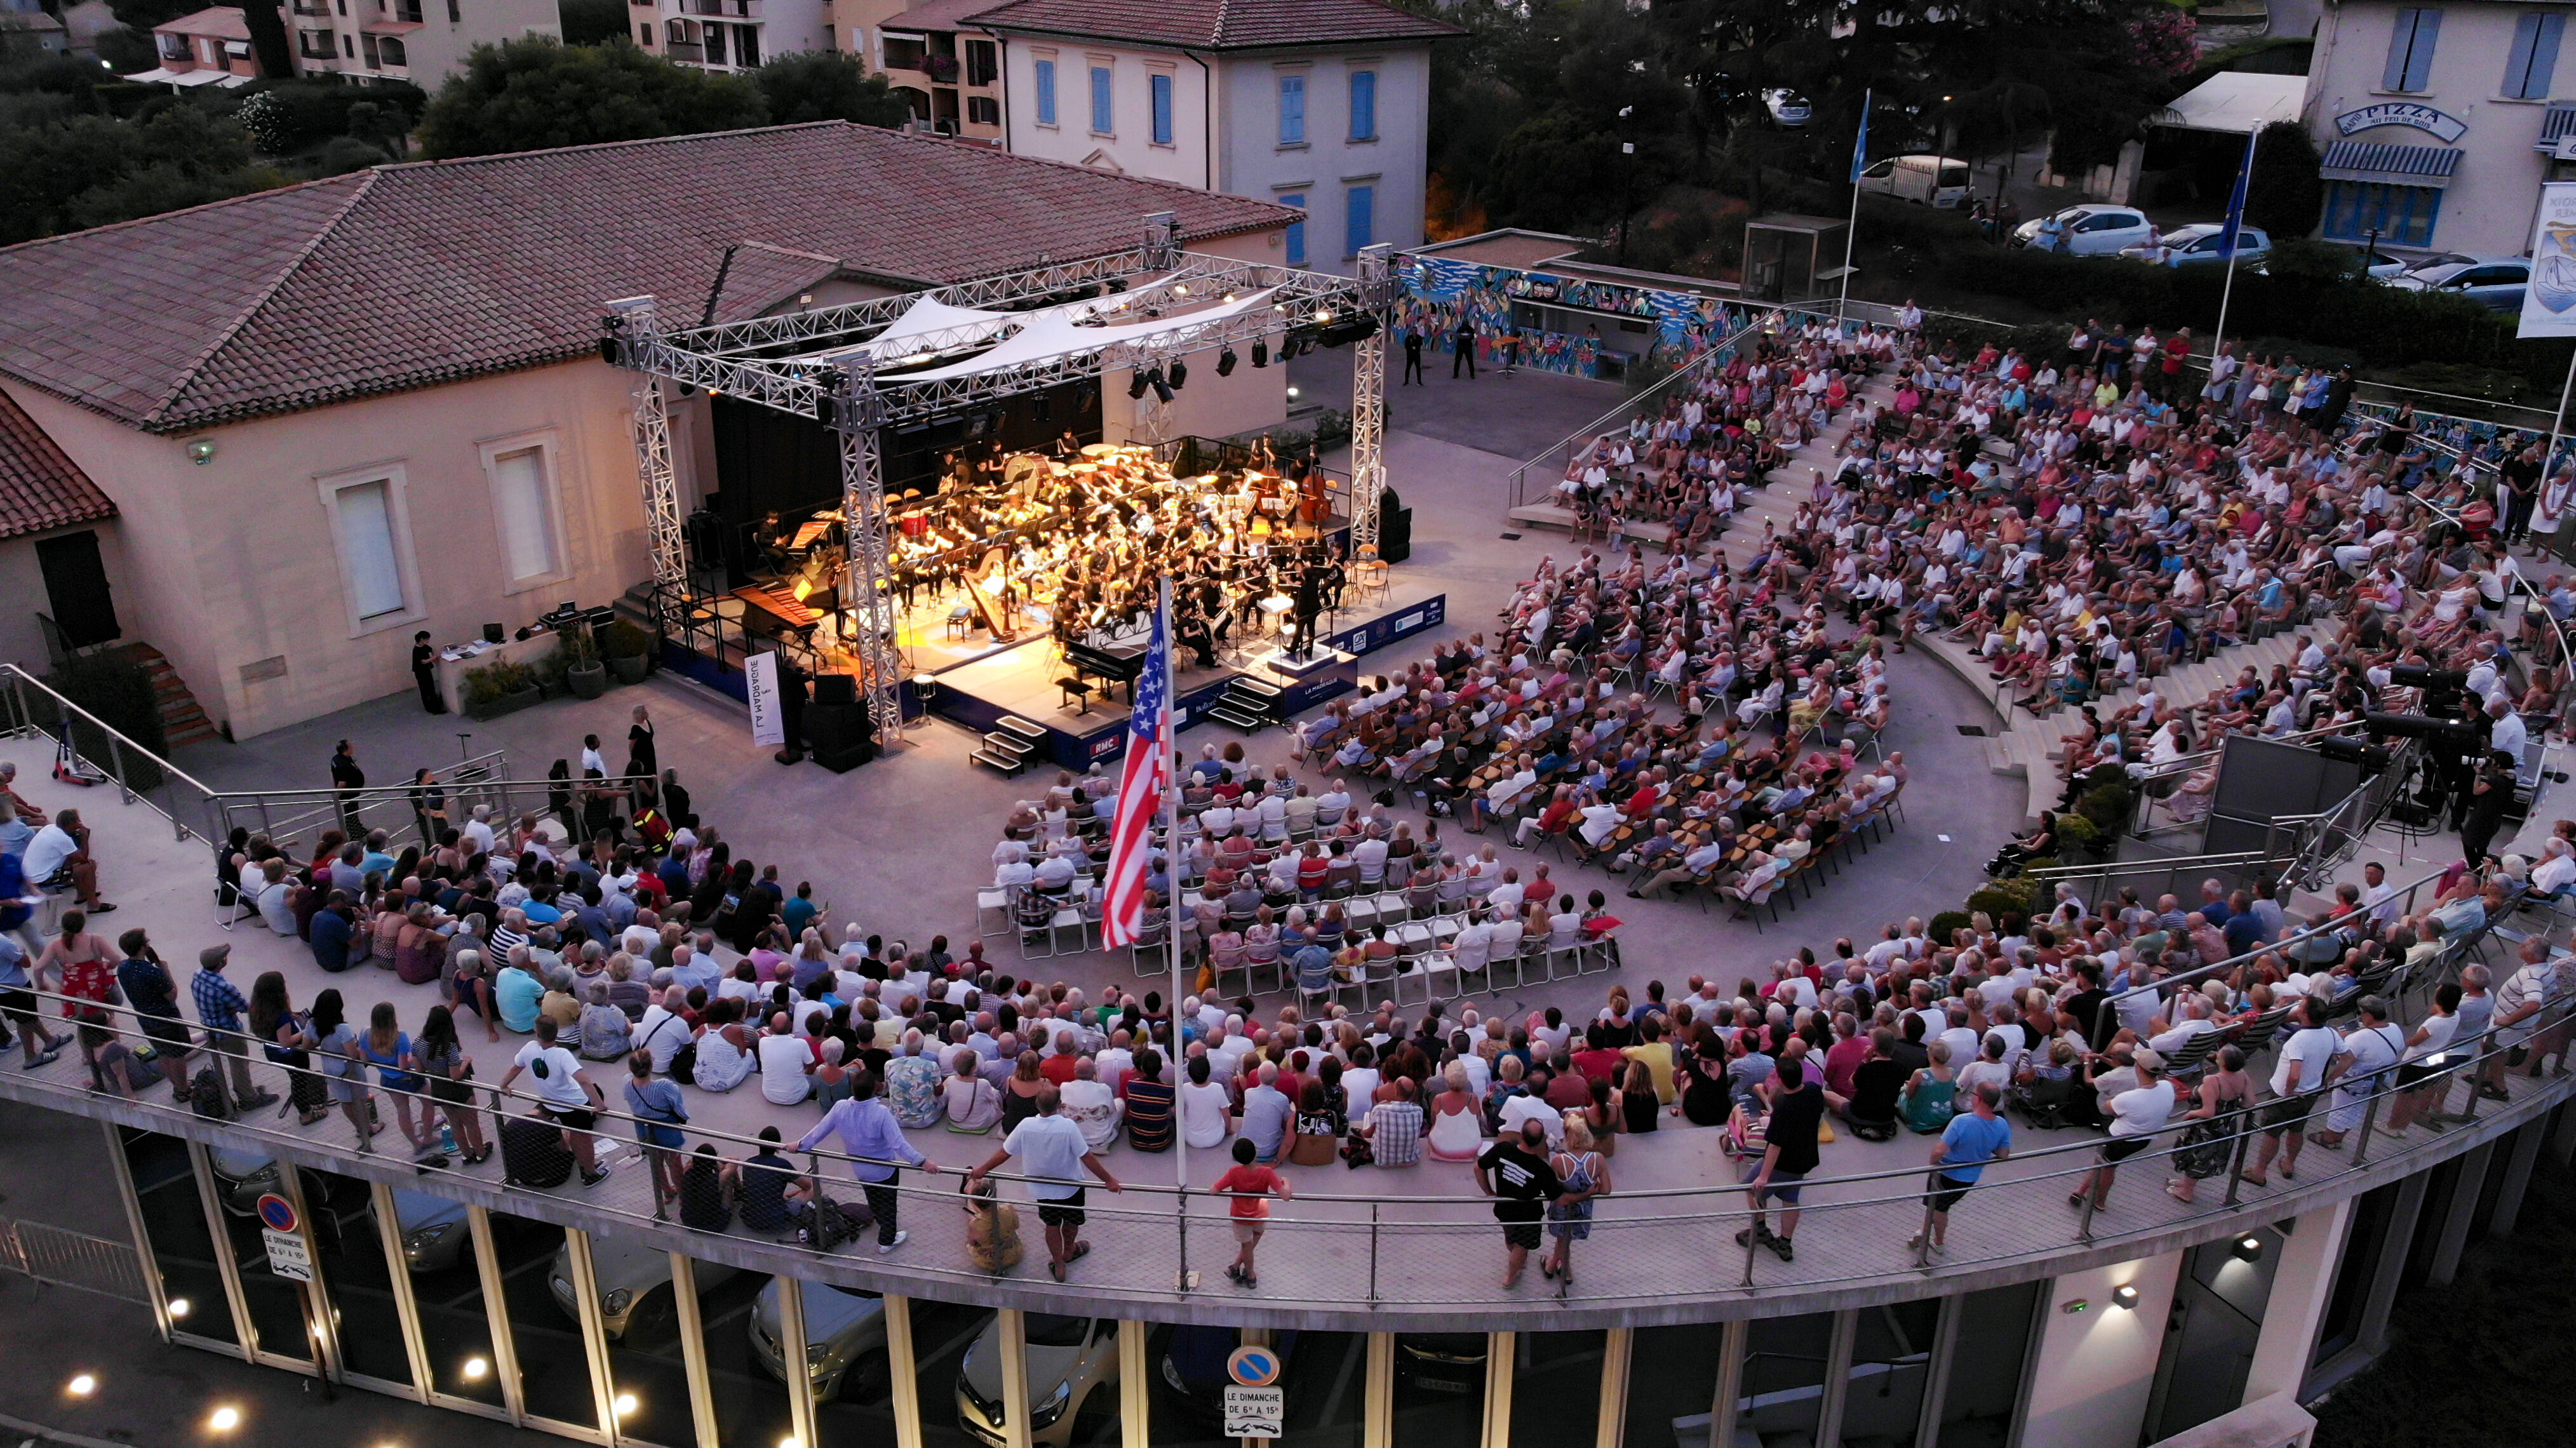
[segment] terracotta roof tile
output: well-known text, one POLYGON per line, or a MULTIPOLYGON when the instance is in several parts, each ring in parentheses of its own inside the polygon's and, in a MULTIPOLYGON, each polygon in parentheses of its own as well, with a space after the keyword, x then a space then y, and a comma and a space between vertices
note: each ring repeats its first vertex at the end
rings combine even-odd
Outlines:
POLYGON ((0 391, 0 539, 116 516, 116 506, 12 398, 0 391))
POLYGON ((1023 30, 1196 49, 1212 50, 1436 39, 1465 33, 1456 26, 1403 11, 1378 0, 1009 0, 970 17, 986 28, 1023 30))
POLYGON ((665 299, 673 320, 696 321, 726 246, 743 241, 838 260, 847 272, 900 285, 936 285, 1134 245, 1146 213, 1175 210, 1190 242, 1285 223, 1296 213, 1256 201, 839 121, 388 167, 0 250, 0 371, 147 431, 176 431, 568 359, 594 349, 602 303, 647 291, 665 299))

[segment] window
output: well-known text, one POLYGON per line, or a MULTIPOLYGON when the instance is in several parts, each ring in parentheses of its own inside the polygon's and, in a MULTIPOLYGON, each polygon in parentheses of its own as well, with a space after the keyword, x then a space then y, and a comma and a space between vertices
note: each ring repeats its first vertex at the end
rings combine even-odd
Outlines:
POLYGON ((2442 12, 2437 9, 2398 9, 2383 76, 2382 88, 2389 91, 2414 92, 2427 90, 2442 12))
POLYGON ((995 83, 998 75, 997 47, 994 42, 971 40, 965 42, 966 83, 975 86, 989 86, 995 83))
POLYGON ((2564 26, 2563 13, 2525 13, 2519 18, 2500 94, 2512 99, 2547 99, 2550 93, 2554 66, 2564 26))
POLYGON ((383 64, 389 67, 403 67, 407 65, 407 52, 404 41, 396 37, 385 37, 379 44, 383 64))
MULTIPOLYGON (((1305 221, 1301 218, 1285 228, 1286 261, 1288 265, 1303 267, 1306 263, 1305 221)), ((1307 198, 1304 193, 1279 194, 1275 199, 1279 205, 1301 209, 1305 207, 1307 198)))
POLYGON ((1106 66, 1092 66, 1089 71, 1090 93, 1090 129, 1094 134, 1108 135, 1114 132, 1112 101, 1112 71, 1106 66))
POLYGON ((380 477, 339 486, 329 493, 345 586, 355 619, 361 625, 402 613, 406 604, 398 548, 392 480, 380 477))
POLYGON ((380 38, 372 33, 362 33, 361 39, 365 63, 369 69, 381 69, 381 59, 380 38))
POLYGON ((1034 61, 1034 76, 1036 119, 1039 125, 1053 126, 1057 124, 1056 61, 1042 58, 1034 61))
POLYGON ((493 513, 505 576, 513 586, 558 576, 564 571, 550 447, 544 442, 490 444, 484 450, 483 463, 493 495, 493 513))
POLYGON ((1359 251, 1373 243, 1374 184, 1351 185, 1346 192, 1346 229, 1345 256, 1356 256, 1359 251))
POLYGON ((654 31, 652 26, 648 23, 638 25, 638 39, 641 46, 649 48, 654 42, 654 31))
POLYGON ((2328 182, 2323 232, 2326 239, 2359 243, 2367 241, 2375 229, 2379 244, 2412 248, 2430 247, 2443 192, 2439 188, 2342 181, 2328 182))
POLYGON ((883 41, 883 68, 890 70, 925 70, 927 57, 925 44, 920 38, 887 36, 883 41))
POLYGON ((721 65, 726 63, 726 27, 720 24, 710 23, 704 26, 704 58, 708 63, 721 65))
POLYGON ((454 24, 461 24, 461 7, 460 0, 447 0, 447 11, 449 23, 454 24))
POLYGON ((997 98, 989 96, 969 96, 966 102, 967 120, 974 125, 999 126, 1001 122, 999 102, 997 98))
POLYGON ((758 41, 760 30, 758 26, 750 25, 733 26, 735 33, 735 64, 747 68, 756 68, 762 63, 758 41))
POLYGON ((1303 145, 1306 141, 1305 119, 1306 77, 1302 75, 1281 76, 1279 83, 1279 144, 1284 145, 1303 145))
POLYGON ((1350 73, 1350 122, 1349 139, 1356 141, 1374 140, 1376 136, 1375 113, 1375 83, 1377 78, 1375 71, 1361 70, 1350 73))
POLYGON ((1153 144, 1168 146, 1173 144, 1173 77, 1166 74, 1153 74, 1149 80, 1151 99, 1151 140, 1153 144))
POLYGON ((354 42, 349 36, 341 36, 344 59, 354 59, 356 54, 354 42))

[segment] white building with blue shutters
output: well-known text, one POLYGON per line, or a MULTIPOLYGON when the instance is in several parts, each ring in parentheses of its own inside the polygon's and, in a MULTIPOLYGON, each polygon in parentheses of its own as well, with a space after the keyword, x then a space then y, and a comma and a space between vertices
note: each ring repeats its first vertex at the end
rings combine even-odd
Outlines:
POLYGON ((2542 182, 2576 178, 2576 46, 2565 44, 2571 6, 2490 3, 2400 4, 2385 0, 2346 0, 2325 7, 2302 114, 2322 154, 2327 196, 2321 234, 2330 240, 2363 242, 2375 232, 2380 244, 2399 251, 2518 255, 2527 252, 2542 182))
POLYGON ((1010 0, 968 18, 1003 44, 1004 143, 1010 151, 1301 207, 1310 219, 1281 238, 1279 261, 1323 270, 1347 272, 1360 248, 1381 241, 1409 248, 1422 242, 1425 200, 1430 46, 1457 30, 1372 0, 1010 0))

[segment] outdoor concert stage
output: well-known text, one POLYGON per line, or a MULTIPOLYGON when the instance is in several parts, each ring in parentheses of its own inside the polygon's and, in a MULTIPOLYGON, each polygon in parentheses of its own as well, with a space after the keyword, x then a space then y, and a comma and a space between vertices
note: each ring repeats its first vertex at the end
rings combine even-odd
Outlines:
MULTIPOLYGON (((926 711, 979 732, 994 730, 1006 714, 1040 727, 1046 732, 1045 754, 1056 763, 1074 769, 1122 755, 1129 712, 1126 687, 1090 694, 1087 713, 1056 684, 1073 673, 1050 638, 1043 636, 1007 645, 926 676, 932 686, 921 700, 926 711)), ((1397 569, 1389 598, 1373 602, 1374 611, 1347 607, 1339 613, 1346 626, 1319 628, 1320 639, 1335 653, 1302 670, 1272 664, 1270 643, 1245 651, 1241 666, 1199 669, 1186 649, 1177 652, 1175 688, 1176 732, 1202 720, 1239 676, 1278 690, 1280 717, 1289 717, 1357 686, 1360 657, 1445 622, 1446 593, 1408 596, 1397 569)), ((1142 645, 1141 632, 1119 643, 1142 645)))

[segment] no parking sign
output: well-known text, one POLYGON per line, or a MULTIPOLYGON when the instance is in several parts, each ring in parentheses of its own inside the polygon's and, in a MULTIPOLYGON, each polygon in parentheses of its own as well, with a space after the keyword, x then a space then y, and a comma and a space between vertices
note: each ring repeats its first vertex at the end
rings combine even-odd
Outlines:
POLYGON ((1248 1438, 1279 1438, 1284 1428, 1284 1389, 1275 1385, 1284 1365, 1279 1352, 1266 1346, 1248 1345, 1236 1348, 1226 1361, 1230 1382, 1224 1387, 1224 1431, 1228 1436, 1248 1438))
POLYGON ((255 1211, 263 1226, 263 1236, 269 1268, 276 1276, 302 1282, 314 1281, 309 1249, 299 1230, 300 1217, 292 1203, 277 1194, 264 1194, 257 1199, 255 1211))

